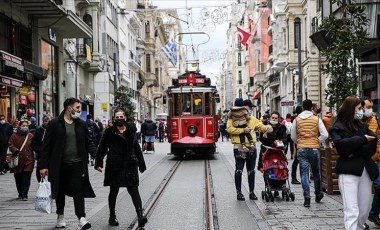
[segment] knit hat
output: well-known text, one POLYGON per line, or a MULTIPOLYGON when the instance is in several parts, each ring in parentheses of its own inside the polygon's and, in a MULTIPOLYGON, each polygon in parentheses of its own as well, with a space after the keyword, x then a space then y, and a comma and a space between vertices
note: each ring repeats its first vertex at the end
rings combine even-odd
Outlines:
POLYGON ((243 99, 241 98, 236 98, 234 104, 234 106, 243 106, 243 99))

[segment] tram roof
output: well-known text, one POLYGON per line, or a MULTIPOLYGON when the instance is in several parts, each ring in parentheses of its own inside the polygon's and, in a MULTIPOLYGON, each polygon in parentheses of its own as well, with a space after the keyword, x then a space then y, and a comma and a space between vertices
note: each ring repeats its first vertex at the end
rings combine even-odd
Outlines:
POLYGON ((167 91, 169 93, 184 93, 199 92, 203 93, 208 92, 217 92, 217 89, 214 87, 205 87, 187 86, 182 86, 184 87, 179 87, 173 88, 169 87, 167 91))

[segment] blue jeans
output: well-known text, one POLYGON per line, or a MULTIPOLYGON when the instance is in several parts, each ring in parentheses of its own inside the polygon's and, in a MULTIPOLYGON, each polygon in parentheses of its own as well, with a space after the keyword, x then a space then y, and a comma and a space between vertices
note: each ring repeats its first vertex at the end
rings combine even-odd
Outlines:
MULTIPOLYGON (((378 216, 380 213, 380 177, 379 177, 373 182, 374 184, 375 191, 372 204, 372 208, 371 208, 369 216, 374 217, 374 216, 378 216)), ((377 165, 378 167, 379 172, 380 170, 380 163, 378 163, 377 165)))
POLYGON ((253 150, 254 152, 252 156, 248 159, 248 158, 244 159, 239 156, 239 154, 238 149, 234 149, 235 165, 235 185, 237 193, 241 193, 242 174, 244 167, 245 163, 246 165, 248 177, 249 191, 249 193, 254 192, 255 180, 255 165, 257 156, 257 152, 256 149, 253 150))
POLYGON ((299 148, 297 151, 297 157, 299 161, 299 165, 302 185, 304 198, 311 198, 310 194, 309 179, 309 166, 311 166, 314 178, 315 195, 319 195, 322 193, 321 186, 320 163, 320 153, 318 149, 306 148, 299 148))

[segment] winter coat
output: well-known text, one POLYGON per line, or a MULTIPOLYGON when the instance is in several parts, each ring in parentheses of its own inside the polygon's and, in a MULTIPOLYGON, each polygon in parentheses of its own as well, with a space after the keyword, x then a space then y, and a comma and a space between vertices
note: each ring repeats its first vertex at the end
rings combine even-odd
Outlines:
POLYGON ((233 106, 227 115, 227 117, 233 121, 233 126, 238 128, 239 127, 247 125, 247 123, 249 119, 248 111, 246 107, 244 106, 233 106))
POLYGON ((157 127, 156 123, 151 120, 147 120, 142 124, 141 129, 141 134, 142 132, 144 136, 155 136, 157 128, 157 127))
POLYGON ((3 123, 5 124, 0 124, 0 148, 7 148, 9 144, 9 139, 14 132, 13 131, 13 127, 12 125, 8 123, 3 123))
POLYGON ((12 135, 9 140, 9 148, 12 153, 15 154, 15 152, 20 151, 18 154, 19 157, 18 162, 18 166, 10 170, 11 173, 13 173, 32 172, 34 168, 35 158, 34 159, 34 154, 32 146, 32 142, 33 134, 30 133, 24 134, 17 130, 17 132, 13 134, 12 135), (21 152, 20 150, 26 137, 28 135, 28 139, 25 144, 21 152))
POLYGON ((260 136, 260 140, 262 144, 262 145, 269 146, 273 146, 275 140, 279 140, 283 142, 284 146, 288 145, 287 144, 287 139, 286 128, 285 126, 278 123, 277 125, 273 126, 273 132, 265 134, 267 135, 267 138, 266 138, 262 135, 260 136))
POLYGON ((357 132, 352 132, 345 127, 341 122, 337 121, 330 129, 331 138, 338 153, 340 157, 336 162, 335 171, 338 174, 348 174, 357 176, 361 176, 364 168, 366 169, 372 181, 374 180, 379 176, 379 172, 376 163, 370 157, 376 152, 377 142, 377 138, 368 142, 365 136, 365 134, 373 136, 377 136, 373 132, 368 129, 368 125, 364 124, 361 126, 357 132))
MULTIPOLYGON (((42 147, 42 152, 40 162, 40 169, 48 169, 48 178, 51 183, 52 197, 56 199, 59 190, 61 167, 65 146, 66 130, 64 118, 64 110, 58 117, 53 119, 48 123, 42 147)), ((76 137, 77 141, 77 148, 81 157, 83 169, 85 174, 83 179, 84 197, 96 197, 89 180, 88 168, 89 154, 95 154, 96 148, 90 138, 88 129, 86 123, 80 119, 74 119, 76 137)), ((70 191, 65 194, 71 196, 70 191)))
MULTIPOLYGON (((267 131, 268 127, 261 122, 257 119, 254 117, 252 115, 248 121, 248 127, 252 129, 252 131, 250 133, 252 137, 254 143, 256 143, 256 135, 254 131, 258 131, 262 133, 263 133, 267 131)), ((228 119, 227 124, 227 131, 230 135, 232 144, 241 144, 240 141, 239 134, 244 133, 244 129, 242 128, 237 128, 233 126, 233 122, 232 119, 228 119)), ((246 142, 245 142, 247 146, 250 146, 250 144, 247 138, 246 137, 246 142)))
POLYGON ((37 164, 40 159, 42 150, 42 145, 46 130, 46 126, 40 126, 36 131, 33 137, 32 141, 32 145, 36 154, 36 158, 37 164))
POLYGON ((138 143, 136 132, 136 126, 132 123, 127 123, 127 129, 121 136, 116 126, 110 127, 105 130, 99 145, 96 155, 95 168, 99 167, 103 167, 103 159, 107 154, 106 166, 105 171, 104 186, 126 187, 139 185, 139 180, 138 169, 142 172, 146 170, 146 166, 140 146, 138 143))

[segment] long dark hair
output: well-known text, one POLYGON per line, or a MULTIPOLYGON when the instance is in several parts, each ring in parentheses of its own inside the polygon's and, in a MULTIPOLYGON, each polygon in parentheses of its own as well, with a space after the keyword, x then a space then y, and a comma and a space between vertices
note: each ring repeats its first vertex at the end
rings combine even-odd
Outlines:
POLYGON ((344 101, 338 113, 337 117, 337 121, 341 122, 342 124, 352 132, 357 131, 362 124, 361 120, 354 119, 355 111, 355 107, 360 104, 361 104, 361 100, 357 97, 352 96, 348 96, 344 101))

